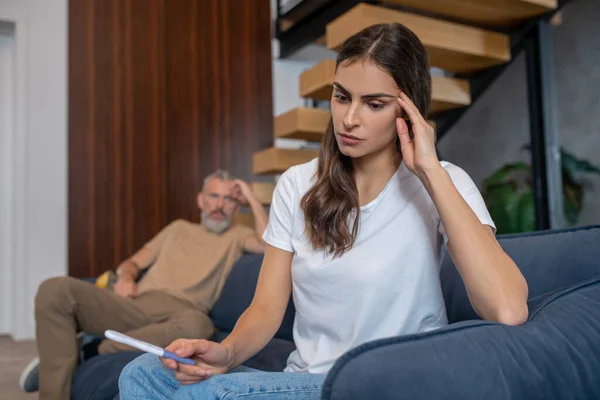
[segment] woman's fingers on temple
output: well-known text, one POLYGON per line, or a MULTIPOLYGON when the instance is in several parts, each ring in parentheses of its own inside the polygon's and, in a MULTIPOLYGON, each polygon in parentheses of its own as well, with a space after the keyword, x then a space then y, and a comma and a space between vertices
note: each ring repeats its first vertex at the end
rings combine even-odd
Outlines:
POLYGON ((398 97, 398 102, 403 110, 404 110, 413 125, 417 123, 419 121, 416 115, 415 114, 415 110, 409 104, 405 102, 402 98, 398 97))
POLYGON ((420 113, 418 109, 411 99, 410 98, 405 92, 401 92, 400 97, 401 100, 409 106, 409 108, 410 108, 415 111, 416 114, 420 115, 420 113))
POLYGON ((426 123, 423 117, 420 112, 409 97, 403 92, 401 92, 399 98, 398 96, 398 101, 400 105, 405 111, 409 116, 413 124, 422 123, 426 123))

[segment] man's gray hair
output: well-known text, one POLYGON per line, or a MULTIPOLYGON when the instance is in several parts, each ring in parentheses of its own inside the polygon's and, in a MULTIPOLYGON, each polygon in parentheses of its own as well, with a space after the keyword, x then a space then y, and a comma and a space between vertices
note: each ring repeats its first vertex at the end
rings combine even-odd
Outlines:
POLYGON ((202 189, 203 192, 207 184, 211 179, 216 178, 217 178, 224 181, 230 181, 235 180, 235 177, 231 175, 228 171, 222 170, 217 170, 211 174, 206 177, 205 178, 203 182, 202 189))

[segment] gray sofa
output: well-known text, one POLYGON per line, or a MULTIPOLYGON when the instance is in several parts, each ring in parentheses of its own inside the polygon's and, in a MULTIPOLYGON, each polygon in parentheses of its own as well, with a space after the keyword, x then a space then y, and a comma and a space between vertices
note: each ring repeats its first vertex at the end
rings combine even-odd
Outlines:
MULTIPOLYGON (((530 316, 525 324, 513 327, 479 320, 469 303, 461 278, 449 257, 444 258, 440 273, 450 326, 428 333, 389 338, 367 343, 350 351, 339 360, 328 375, 323 393, 323 399, 454 399, 518 400, 581 399, 600 399, 600 225, 579 228, 499 237, 501 245, 520 267, 529 284, 530 296, 529 304, 530 316)), ((236 265, 211 316, 219 331, 213 340, 222 340, 233 327, 238 317, 250 303, 260 268, 261 256, 244 255, 236 265)), ((139 354, 134 352, 94 357, 80 365, 73 383, 73 399, 112 399, 118 394, 117 381, 122 367, 139 354)), ((294 310, 291 301, 282 326, 269 345, 245 365, 270 371, 280 371, 294 347, 291 334, 294 310)))

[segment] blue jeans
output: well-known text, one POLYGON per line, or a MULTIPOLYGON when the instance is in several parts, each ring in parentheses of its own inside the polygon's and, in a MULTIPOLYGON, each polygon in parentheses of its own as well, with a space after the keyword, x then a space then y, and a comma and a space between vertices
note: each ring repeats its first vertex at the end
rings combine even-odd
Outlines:
POLYGON ((186 386, 180 385, 174 376, 174 371, 163 366, 158 357, 150 354, 144 354, 128 364, 121 373, 119 381, 120 396, 121 400, 144 399, 144 400, 161 399, 229 400, 243 398, 250 400, 285 400, 289 399, 300 400, 319 400, 326 374, 275 372, 264 372, 245 367, 239 367, 226 374, 214 376, 200 383, 186 386))

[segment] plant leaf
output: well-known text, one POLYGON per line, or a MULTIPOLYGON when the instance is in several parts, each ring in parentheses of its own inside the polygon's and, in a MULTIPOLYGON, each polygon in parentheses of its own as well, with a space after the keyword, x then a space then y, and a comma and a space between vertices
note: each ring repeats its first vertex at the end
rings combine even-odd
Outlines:
POLYGON ((581 177, 581 173, 591 173, 600 174, 600 167, 593 164, 588 160, 586 159, 577 158, 576 156, 569 152, 561 148, 562 169, 564 173, 568 173, 568 174, 573 182, 580 183, 581 177))
POLYGON ((488 209, 492 218, 495 222, 498 234, 511 233, 515 233, 519 231, 519 199, 520 197, 510 184, 507 184, 503 186, 497 186, 488 192, 485 197, 488 209))
POLYGON ((534 207, 533 194, 531 190, 522 194, 519 200, 519 232, 530 232, 535 231, 535 211, 534 207))
MULTIPOLYGON (((482 182, 482 192, 491 215, 497 226, 498 233, 506 233, 527 232, 535 230, 535 211, 531 181, 531 168, 523 162, 518 162, 505 165, 497 170, 489 177, 482 182), (521 172, 526 172, 529 179, 524 182, 518 179, 521 172)), ((595 165, 586 159, 581 159, 561 147, 561 166, 563 186, 563 198, 565 219, 572 225, 576 224, 582 207, 584 191, 581 182, 582 173, 591 173, 600 175, 600 166, 595 165)), ((521 149, 531 152, 531 144, 525 144, 521 149)))
POLYGON ((587 160, 579 160, 578 165, 579 168, 582 172, 586 172, 591 173, 600 174, 600 167, 597 166, 592 164, 592 163, 587 160))
POLYGON ((572 182, 579 183, 579 173, 578 160, 570 153, 563 149, 561 149, 561 167, 563 174, 563 181, 566 175, 567 180, 572 182))
POLYGON ((563 183, 563 201, 567 201, 571 203, 575 211, 579 212, 581 211, 583 200, 583 186, 575 183, 563 183))
POLYGON ((483 189, 493 187, 493 186, 505 184, 512 174, 516 172, 525 172, 530 173, 530 167, 523 162, 517 162, 515 163, 507 164, 502 167, 495 172, 489 177, 482 182, 483 189))

